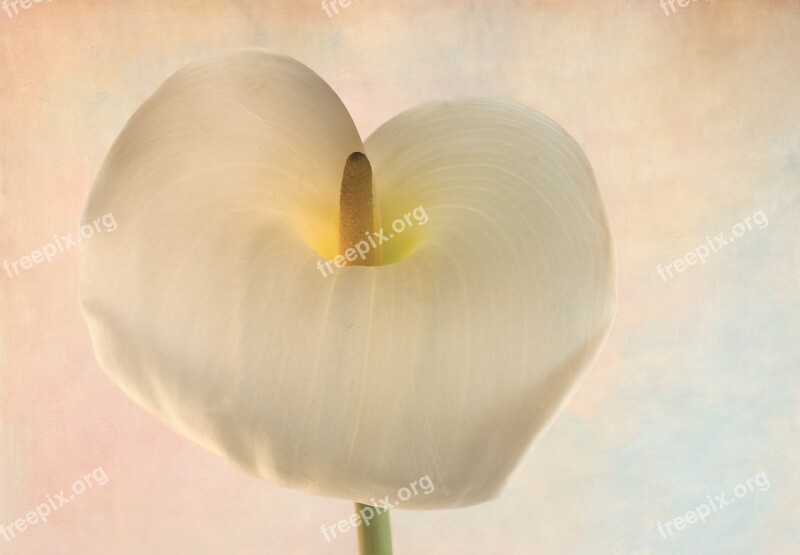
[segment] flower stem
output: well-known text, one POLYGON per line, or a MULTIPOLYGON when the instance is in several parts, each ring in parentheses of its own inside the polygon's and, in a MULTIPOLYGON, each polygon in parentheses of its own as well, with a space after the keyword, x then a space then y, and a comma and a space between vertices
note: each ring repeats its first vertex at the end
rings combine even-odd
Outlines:
POLYGON ((360 555, 392 555, 392 546, 389 513, 387 509, 380 510, 372 506, 356 503, 356 513, 363 515, 367 511, 371 510, 373 514, 378 515, 368 521, 368 525, 364 523, 363 517, 358 527, 359 549, 360 555))

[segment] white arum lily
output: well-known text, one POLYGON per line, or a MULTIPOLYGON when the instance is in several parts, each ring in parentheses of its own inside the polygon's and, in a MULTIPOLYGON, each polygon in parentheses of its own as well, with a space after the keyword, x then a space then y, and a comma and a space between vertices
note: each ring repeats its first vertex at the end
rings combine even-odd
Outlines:
POLYGON ((81 244, 82 304, 100 364, 122 389, 172 428, 255 475, 301 491, 371 503, 427 475, 436 488, 403 501, 402 509, 429 509, 473 505, 495 497, 530 444, 538 439, 596 358, 615 314, 615 256, 604 207, 589 165, 579 146, 558 125, 529 108, 508 101, 470 98, 436 102, 409 110, 386 123, 363 143, 346 107, 319 75, 292 59, 252 48, 196 62, 178 71, 135 113, 112 148, 91 193, 84 218, 113 212, 119 229, 81 244), (340 228, 357 227, 351 238, 383 228, 388 239, 392 222, 417 209, 428 221, 406 220, 406 229, 375 248, 369 258, 322 276, 318 265, 342 252, 340 228), (363 198, 349 208, 342 192, 346 161, 355 153, 349 167, 363 198))

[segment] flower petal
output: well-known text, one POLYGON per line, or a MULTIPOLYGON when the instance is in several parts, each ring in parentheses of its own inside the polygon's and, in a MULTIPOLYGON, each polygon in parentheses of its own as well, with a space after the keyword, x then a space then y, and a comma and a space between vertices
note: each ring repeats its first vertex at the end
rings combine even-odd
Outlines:
POLYGON ((384 247, 384 255, 398 260, 391 310, 374 312, 373 319, 386 325, 372 329, 373 337, 405 337, 404 345, 384 353, 389 362, 381 368, 396 396, 413 398, 395 434, 416 437, 415 451, 427 453, 407 476, 430 472, 436 484, 447 484, 448 506, 473 503, 495 495, 532 440, 540 437, 597 356, 616 312, 616 261, 606 213, 589 164, 576 142, 552 121, 529 108, 501 100, 463 99, 418 106, 383 125, 365 143, 372 164, 384 223, 392 222, 417 206, 423 206, 429 222, 411 229, 384 247))

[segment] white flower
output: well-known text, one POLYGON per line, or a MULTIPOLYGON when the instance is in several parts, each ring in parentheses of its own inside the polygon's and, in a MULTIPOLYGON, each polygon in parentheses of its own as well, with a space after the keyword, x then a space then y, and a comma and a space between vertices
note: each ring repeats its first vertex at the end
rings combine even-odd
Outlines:
POLYGON ((430 103, 396 116, 363 143, 343 103, 320 77, 293 59, 253 48, 196 62, 175 73, 132 117, 109 153, 88 201, 86 215, 113 213, 120 227, 81 245, 82 303, 100 365, 129 395, 177 431, 255 475, 304 491, 368 503, 428 474, 436 491, 411 497, 401 508, 419 509, 473 505, 496 495, 530 444, 541 435, 596 358, 616 310, 615 256, 605 211, 589 165, 577 144, 558 125, 531 109, 507 101, 469 98, 430 103), (339 197, 345 160, 354 152, 365 152, 374 172, 375 226, 385 225, 423 206, 428 223, 409 227, 381 247, 378 266, 348 266, 323 279, 316 262, 339 254, 339 197))

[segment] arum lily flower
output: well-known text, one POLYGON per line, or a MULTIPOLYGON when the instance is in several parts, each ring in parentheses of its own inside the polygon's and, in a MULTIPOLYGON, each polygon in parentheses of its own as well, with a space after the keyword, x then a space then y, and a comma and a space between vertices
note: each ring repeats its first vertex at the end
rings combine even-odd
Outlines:
POLYGON ((530 445, 539 439, 597 357, 617 307, 615 257, 606 213, 589 164, 577 143, 550 119, 527 107, 497 99, 468 98, 433 102, 399 114, 362 141, 349 113, 334 91, 313 71, 293 59, 250 48, 192 63, 169 78, 132 117, 109 152, 88 200, 84 217, 113 213, 119 229, 81 244, 81 301, 100 365, 128 395, 179 433, 252 474, 297 490, 369 504, 427 475, 436 489, 403 501, 404 509, 454 508, 481 503, 497 495, 530 445), (373 237, 367 256, 347 256, 345 266, 322 276, 317 262, 341 261, 349 247, 373 237))

